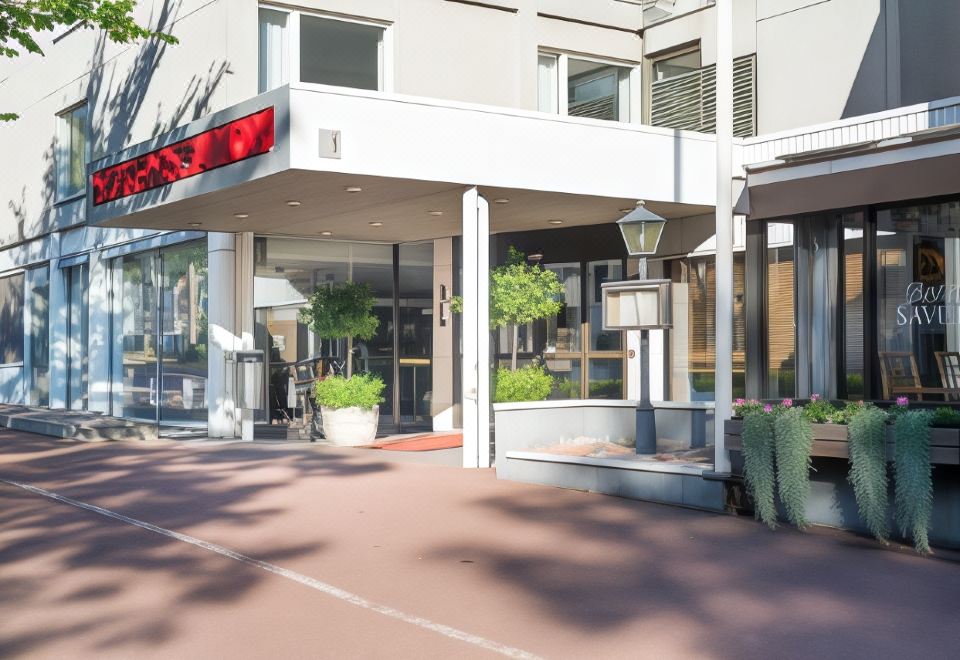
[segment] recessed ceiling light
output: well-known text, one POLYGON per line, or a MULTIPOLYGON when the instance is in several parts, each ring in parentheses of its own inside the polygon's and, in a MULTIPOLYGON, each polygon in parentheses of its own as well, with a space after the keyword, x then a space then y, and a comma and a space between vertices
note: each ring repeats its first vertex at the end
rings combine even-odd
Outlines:
POLYGON ((563 220, 557 219, 550 219, 552 220, 548 220, 548 224, 555 225, 559 225, 563 224, 563 220))
POLYGON ((499 198, 493 200, 495 204, 505 204, 509 203, 510 200, 507 198, 499 198))
POLYGON ((348 186, 344 188, 345 192, 352 193, 358 193, 362 191, 362 187, 356 186, 348 186))
POLYGON ((429 215, 434 216, 441 216, 445 213, 444 212, 440 210, 432 210, 428 212, 429 215))
POLYGON ((369 225, 373 227, 379 227, 383 226, 383 222, 379 221, 373 221, 369 222, 369 225))
POLYGON ((249 217, 249 213, 234 213, 234 217, 238 219, 245 219, 249 217))
POLYGON ((619 212, 624 214, 629 213, 635 209, 629 208, 621 208, 623 209, 619 209, 619 212))
POLYGON ((289 200, 285 202, 288 207, 297 207, 301 206, 301 202, 298 200, 289 200))
POLYGON ((321 237, 322 236, 332 236, 333 231, 324 231, 320 232, 321 237))
POLYGON ((194 221, 192 222, 188 222, 187 225, 191 227, 199 227, 203 223, 194 221))

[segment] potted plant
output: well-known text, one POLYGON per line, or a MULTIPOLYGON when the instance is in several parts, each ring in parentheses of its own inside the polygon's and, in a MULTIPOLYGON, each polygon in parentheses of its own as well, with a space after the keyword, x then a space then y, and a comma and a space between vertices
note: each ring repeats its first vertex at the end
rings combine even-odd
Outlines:
POLYGON ((338 375, 319 380, 316 385, 316 400, 321 410, 325 439, 338 446, 358 446, 371 444, 376 436, 379 417, 379 407, 385 385, 381 377, 371 374, 358 374, 348 378, 338 375))
POLYGON ((372 312, 376 300, 369 284, 350 282, 319 286, 311 296, 306 307, 300 310, 300 320, 322 339, 332 340, 347 339, 347 346, 345 364, 346 376, 338 375, 323 378, 316 383, 316 400, 321 412, 325 437, 335 444, 343 446, 369 445, 376 436, 384 383, 378 376, 367 374, 353 375, 353 339, 369 340, 373 338, 380 322, 372 312))

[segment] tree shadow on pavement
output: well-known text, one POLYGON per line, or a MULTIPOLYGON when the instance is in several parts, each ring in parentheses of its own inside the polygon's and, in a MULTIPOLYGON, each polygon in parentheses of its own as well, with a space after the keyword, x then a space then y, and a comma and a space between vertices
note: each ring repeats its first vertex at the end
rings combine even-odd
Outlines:
MULTIPOLYGON (((5 484, 0 484, 0 605, 5 613, 0 629, 0 657, 43 653, 48 645, 66 640, 77 643, 77 656, 152 648, 176 636, 181 623, 211 607, 228 607, 244 603, 271 574, 162 535, 5 484), (33 612, 34 620, 17 619, 17 612, 33 612), (144 603, 144 593, 154 594, 144 603)), ((391 469, 388 463, 356 461, 335 452, 245 445, 208 447, 179 445, 175 442, 90 444, 63 441, 0 430, 0 479, 29 484, 171 530, 213 542, 227 535, 230 549, 279 566, 299 558, 321 555, 330 547, 331 540, 310 537, 308 542, 288 543, 282 538, 264 538, 257 530, 264 522, 284 513, 283 498, 271 498, 271 494, 306 476, 337 479, 371 474, 391 469)))

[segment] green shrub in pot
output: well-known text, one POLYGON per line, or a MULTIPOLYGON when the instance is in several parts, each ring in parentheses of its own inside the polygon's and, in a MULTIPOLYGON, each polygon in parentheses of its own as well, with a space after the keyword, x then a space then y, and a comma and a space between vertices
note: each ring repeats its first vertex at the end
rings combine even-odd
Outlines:
POLYGON ((553 389, 554 379, 540 364, 531 364, 515 370, 506 369, 502 367, 497 370, 496 375, 494 401, 498 403, 508 402, 542 401, 547 399, 553 389))
POLYGON ((356 407, 368 410, 374 408, 384 401, 382 395, 385 385, 383 381, 379 376, 371 374, 356 374, 349 379, 341 376, 335 376, 322 379, 316 383, 316 403, 323 408, 338 409, 356 407))

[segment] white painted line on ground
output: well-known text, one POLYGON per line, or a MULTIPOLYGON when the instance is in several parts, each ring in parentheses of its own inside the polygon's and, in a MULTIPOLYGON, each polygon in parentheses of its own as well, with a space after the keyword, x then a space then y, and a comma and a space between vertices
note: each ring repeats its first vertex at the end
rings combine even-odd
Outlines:
POLYGON ((53 500, 88 511, 207 550, 294 581, 345 602, 416 626, 508 657, 529 660, 539 660, 538 656, 516 648, 500 644, 482 637, 383 605, 372 602, 360 596, 313 578, 273 564, 252 558, 222 546, 151 524, 104 508, 67 497, 32 485, 0 478, 1 482, 53 500))

